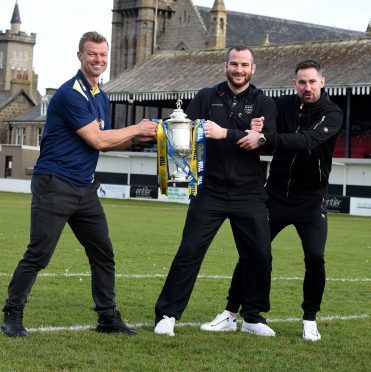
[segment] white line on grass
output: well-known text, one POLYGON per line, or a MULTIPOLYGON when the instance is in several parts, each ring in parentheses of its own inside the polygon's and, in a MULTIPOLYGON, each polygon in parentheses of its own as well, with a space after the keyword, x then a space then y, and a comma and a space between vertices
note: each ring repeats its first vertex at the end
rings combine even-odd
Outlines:
MULTIPOLYGON (((119 204, 110 204, 106 202, 104 205, 106 207, 118 207, 122 208, 141 209, 148 209, 148 206, 129 205, 119 204)), ((170 206, 163 205, 157 204, 156 207, 157 209, 174 210, 185 209, 186 205, 183 206, 183 204, 179 205, 179 202, 177 206, 174 206, 176 205, 170 207, 170 206)), ((152 202, 151 200, 147 200, 147 201, 151 201, 152 202)))
MULTIPOLYGON (((28 330, 31 332, 47 332, 70 331, 83 331, 90 330, 95 328, 95 326, 87 325, 76 325, 74 326, 68 326, 48 327, 44 326, 39 328, 29 328, 28 330)), ((328 321, 341 320, 343 321, 359 319, 365 319, 370 316, 367 314, 357 314, 359 315, 339 316, 340 315, 318 317, 317 321, 328 321)), ((302 318, 281 318, 279 319, 269 319, 269 323, 300 322, 302 318)), ((177 327, 199 327, 203 323, 187 322, 178 322, 174 325, 177 327)), ((155 323, 151 322, 144 322, 142 323, 135 323, 127 324, 131 327, 139 328, 146 327, 153 327, 155 323)))
MULTIPOLYGON (((166 274, 116 274, 116 278, 138 279, 155 278, 166 278, 166 274)), ((39 273, 38 277, 77 277, 89 277, 92 275, 88 272, 82 273, 51 273, 47 272, 45 273, 39 273)), ((336 282, 370 282, 371 278, 328 278, 325 280, 336 282)), ((198 279, 221 279, 230 280, 233 278, 231 276, 223 275, 202 275, 198 275, 198 279)), ((302 281, 304 277, 273 277, 271 281, 302 281)), ((0 272, 0 276, 11 276, 11 274, 0 272)))

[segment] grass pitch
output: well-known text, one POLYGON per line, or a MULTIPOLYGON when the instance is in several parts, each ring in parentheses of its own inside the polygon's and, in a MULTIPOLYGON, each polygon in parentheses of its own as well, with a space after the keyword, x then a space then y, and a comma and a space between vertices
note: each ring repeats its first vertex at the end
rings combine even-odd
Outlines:
MULTIPOLYGON (((107 215, 115 251, 117 280, 116 285, 117 302, 124 319, 139 331, 139 337, 97 334, 93 329, 96 320, 91 297, 89 267, 84 251, 67 225, 49 266, 39 276, 29 298, 24 321, 31 334, 28 339, 12 339, 0 333, 0 371, 189 371, 370 371, 370 288, 371 218, 339 215, 329 215, 329 235, 326 250, 327 281, 323 303, 318 322, 322 340, 318 343, 304 342, 301 337, 301 318, 302 282, 304 268, 303 255, 299 239, 293 228, 287 228, 273 242, 273 276, 271 298, 271 310, 267 315, 270 325, 278 333, 276 338, 257 337, 239 332, 213 334, 201 332, 198 325, 209 320, 224 309, 226 295, 237 256, 228 221, 222 227, 207 254, 189 304, 175 331, 176 337, 164 337, 153 334, 154 305, 179 244, 187 208, 185 205, 140 201, 107 199, 102 201, 107 215)), ((7 287, 13 271, 28 244, 30 195, 7 193, 0 193, 0 296, 3 302, 6 297, 7 287)))

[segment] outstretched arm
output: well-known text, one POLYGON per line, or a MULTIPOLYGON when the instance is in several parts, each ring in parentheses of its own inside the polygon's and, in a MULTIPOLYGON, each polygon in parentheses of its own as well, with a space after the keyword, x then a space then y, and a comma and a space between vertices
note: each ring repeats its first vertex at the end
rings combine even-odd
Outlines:
POLYGON ((116 150, 121 150, 126 148, 132 144, 132 139, 137 137, 139 141, 147 141, 155 138, 157 131, 157 123, 151 121, 147 119, 144 119, 137 124, 125 128, 106 130, 100 130, 98 122, 94 121, 75 132, 92 147, 97 150, 103 151, 116 150))

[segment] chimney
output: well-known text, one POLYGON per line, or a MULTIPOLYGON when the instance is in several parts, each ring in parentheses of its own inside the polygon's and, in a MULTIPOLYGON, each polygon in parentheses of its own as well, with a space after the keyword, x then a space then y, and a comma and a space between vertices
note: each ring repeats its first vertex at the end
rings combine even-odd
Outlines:
POLYGON ((15 97, 19 92, 23 90, 24 91, 28 94, 30 95, 30 88, 31 84, 29 80, 20 80, 14 79, 12 80, 11 81, 11 87, 10 92, 12 97, 15 97))
POLYGON ((49 96, 53 96, 57 90, 57 88, 46 88, 46 92, 45 95, 49 96))

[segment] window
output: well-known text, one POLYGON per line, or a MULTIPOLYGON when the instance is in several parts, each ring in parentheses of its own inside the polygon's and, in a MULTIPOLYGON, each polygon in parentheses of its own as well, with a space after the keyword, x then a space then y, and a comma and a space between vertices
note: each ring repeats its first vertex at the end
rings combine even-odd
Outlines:
POLYGON ((214 34, 217 28, 217 19, 214 17, 212 21, 212 33, 214 34))
POLYGON ((3 51, 0 51, 0 69, 3 69, 3 60, 4 58, 3 51))
POLYGON ((223 32, 224 30, 224 19, 222 18, 220 18, 220 28, 223 32))
POLYGON ((16 128, 16 144, 19 145, 24 145, 25 141, 25 128, 16 128))
POLYGON ((22 67, 23 70, 27 70, 28 66, 28 52, 23 52, 23 56, 22 67))
POLYGON ((18 53, 17 65, 17 69, 20 70, 21 70, 22 66, 22 53, 20 50, 18 53))
POLYGON ((18 53, 14 52, 12 53, 11 68, 12 69, 14 70, 16 68, 17 62, 17 54, 18 53))
POLYGON ((127 69, 128 67, 128 58, 129 58, 128 54, 129 50, 129 45, 128 38, 126 35, 124 39, 124 44, 123 48, 124 52, 124 69, 127 69))
POLYGON ((37 130, 37 146, 40 146, 42 137, 42 132, 43 132, 41 127, 38 127, 37 130))
POLYGON ((132 65, 135 65, 136 64, 137 52, 137 41, 135 37, 134 36, 132 44, 133 46, 133 52, 132 61, 132 65))
POLYGON ((41 102, 41 108, 40 112, 41 116, 45 116, 47 115, 48 103, 48 99, 43 98, 41 102))

